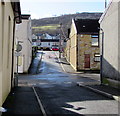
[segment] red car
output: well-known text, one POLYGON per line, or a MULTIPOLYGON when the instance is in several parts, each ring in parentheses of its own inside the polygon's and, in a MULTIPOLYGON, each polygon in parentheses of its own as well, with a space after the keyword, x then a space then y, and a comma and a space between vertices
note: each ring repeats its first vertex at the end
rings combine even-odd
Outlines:
POLYGON ((59 49, 58 45, 52 45, 51 50, 55 51, 59 51, 59 49))

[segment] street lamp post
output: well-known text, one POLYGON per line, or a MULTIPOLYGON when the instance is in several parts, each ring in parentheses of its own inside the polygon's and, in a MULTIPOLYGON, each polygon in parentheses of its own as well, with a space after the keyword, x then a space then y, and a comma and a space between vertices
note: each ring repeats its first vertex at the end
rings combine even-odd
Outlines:
POLYGON ((64 31, 62 26, 62 23, 60 23, 60 28, 62 32, 63 37, 61 37, 61 35, 60 35, 60 52, 59 55, 61 59, 61 52, 63 52, 63 43, 64 43, 64 39, 67 39, 65 32, 64 31), (65 38, 63 39, 63 38, 65 38))
MULTIPOLYGON (((62 38, 60 33, 59 45, 59 58, 61 58, 62 46, 62 38)), ((62 23, 60 23, 60 28, 62 31, 63 33, 62 27, 62 23)))
POLYGON ((61 41, 61 36, 60 34, 59 45, 59 58, 61 58, 61 46, 62 48, 61 41))
POLYGON ((105 9, 107 6, 107 0, 105 0, 105 9))

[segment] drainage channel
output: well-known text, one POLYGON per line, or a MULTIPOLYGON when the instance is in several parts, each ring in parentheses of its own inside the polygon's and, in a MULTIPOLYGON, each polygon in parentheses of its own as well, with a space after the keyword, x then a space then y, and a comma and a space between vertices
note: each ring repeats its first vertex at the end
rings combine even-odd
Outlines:
POLYGON ((35 87, 32 87, 33 90, 37 100, 40 108, 42 112, 43 116, 47 116, 46 112, 39 97, 35 89, 35 87))

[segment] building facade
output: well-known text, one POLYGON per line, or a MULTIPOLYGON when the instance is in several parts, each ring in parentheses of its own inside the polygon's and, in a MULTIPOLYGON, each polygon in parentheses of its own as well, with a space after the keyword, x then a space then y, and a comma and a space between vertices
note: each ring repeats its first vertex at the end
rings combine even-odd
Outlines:
POLYGON ((59 47, 59 39, 40 39, 40 47, 39 45, 40 49, 52 49, 50 48, 54 45, 58 45, 59 47))
POLYGON ((22 19, 22 23, 18 25, 17 24, 16 31, 16 37, 15 35, 16 41, 16 45, 19 44, 22 46, 22 50, 18 53, 19 56, 17 57, 16 55, 15 66, 15 71, 17 68, 17 64, 18 66, 18 72, 21 73, 27 73, 31 63, 32 57, 32 32, 31 34, 32 30, 31 25, 31 20, 30 15, 21 15, 22 19), (18 62, 17 60, 18 57, 18 62))
POLYGON ((67 59, 75 70, 93 70, 93 71, 100 70, 100 56, 99 39, 99 24, 97 19, 79 19, 75 20, 72 20, 72 23, 69 36, 69 40, 67 41, 66 56, 67 59))
POLYGON ((115 87, 119 88, 120 87, 120 51, 119 53, 120 47, 120 32, 119 34, 120 28, 120 0, 116 1, 117 0, 114 0, 111 2, 110 3, 102 16, 99 21, 100 23, 101 32, 100 35, 102 41, 101 42, 101 51, 102 61, 101 74, 103 82, 103 83, 108 84, 115 87), (119 87, 118 86, 119 84, 119 87))
POLYGON ((60 35, 50 35, 46 33, 42 34, 36 34, 37 37, 38 49, 52 49, 50 48, 54 45, 58 45, 59 47, 60 41, 59 43, 60 37, 60 35))
POLYGON ((14 35, 15 23, 20 23, 21 21, 20 19, 21 13, 19 0, 18 2, 6 2, 0 1, 0 106, 2 106, 2 105, 10 91, 12 87, 13 85, 14 87, 14 75, 13 66, 14 46, 14 35))

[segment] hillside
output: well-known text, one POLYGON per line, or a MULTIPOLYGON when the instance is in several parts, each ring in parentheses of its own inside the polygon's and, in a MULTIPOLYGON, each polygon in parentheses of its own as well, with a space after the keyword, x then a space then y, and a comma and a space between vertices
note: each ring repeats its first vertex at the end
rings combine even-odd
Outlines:
POLYGON ((99 19, 102 14, 103 13, 90 13, 84 12, 86 13, 80 13, 72 14, 64 15, 56 17, 47 18, 39 19, 33 19, 32 22, 33 33, 35 34, 38 33, 44 33, 46 32, 50 34, 55 35, 61 33, 60 26, 61 22, 63 26, 63 28, 65 33, 67 34, 68 27, 69 29, 71 24, 72 19, 79 19, 77 18, 84 19, 99 19))

